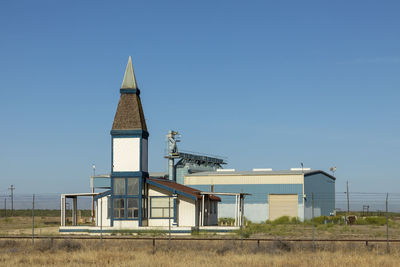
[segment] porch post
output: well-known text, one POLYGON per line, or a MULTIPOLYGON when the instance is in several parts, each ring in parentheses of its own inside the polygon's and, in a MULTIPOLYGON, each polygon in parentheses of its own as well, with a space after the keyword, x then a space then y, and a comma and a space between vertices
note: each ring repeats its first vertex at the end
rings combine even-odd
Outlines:
POLYGON ((65 219, 66 213, 66 204, 65 195, 61 195, 61 226, 65 226, 65 221, 66 217, 65 219))
POLYGON ((204 193, 202 196, 202 213, 201 226, 204 226, 204 216, 205 208, 205 204, 204 193))
POLYGON ((77 224, 77 198, 76 196, 72 198, 73 200, 73 205, 72 218, 73 216, 72 220, 72 223, 75 227, 77 224))

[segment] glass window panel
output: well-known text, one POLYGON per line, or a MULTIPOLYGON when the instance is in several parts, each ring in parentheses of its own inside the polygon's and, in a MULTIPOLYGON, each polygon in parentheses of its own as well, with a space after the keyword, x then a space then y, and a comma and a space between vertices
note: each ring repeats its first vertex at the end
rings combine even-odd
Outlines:
POLYGON ((139 199, 133 198, 128 198, 127 209, 128 216, 126 217, 132 218, 136 218, 138 217, 139 199))
POLYGON ((172 208, 173 206, 173 198, 163 197, 155 197, 151 198, 152 203, 151 204, 152 207, 162 207, 167 208, 171 206, 172 208), (168 201, 169 199, 170 203, 169 205, 168 201))
POLYGON ((125 195, 125 178, 113 178, 113 191, 114 195, 125 195))
POLYGON ((117 198, 115 199, 114 200, 114 208, 124 208, 125 204, 124 206, 125 202, 125 199, 121 198, 117 198))
POLYGON ((107 219, 109 219, 111 215, 111 199, 108 195, 107 200, 107 219))
POLYGON ((139 200, 135 198, 128 198, 128 208, 138 208, 139 202, 139 200))
POLYGON ((171 217, 171 219, 174 215, 173 200, 173 198, 165 197, 154 197, 152 198, 151 199, 151 216, 154 218, 166 218, 171 217))
POLYGON ((168 207, 168 199, 166 198, 152 198, 152 202, 151 206, 154 207, 168 207))
POLYGON ((137 178, 127 178, 127 194, 130 195, 138 195, 139 193, 139 179, 137 178))
POLYGON ((125 199, 119 198, 115 199, 114 200, 114 217, 117 218, 123 218, 125 213, 125 199))
POLYGON ((154 217, 163 217, 163 209, 156 208, 152 208, 152 211, 151 216, 154 217))

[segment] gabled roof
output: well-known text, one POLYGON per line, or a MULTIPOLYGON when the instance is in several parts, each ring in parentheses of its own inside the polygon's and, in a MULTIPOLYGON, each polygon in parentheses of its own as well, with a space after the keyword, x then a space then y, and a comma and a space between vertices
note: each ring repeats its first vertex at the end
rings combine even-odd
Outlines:
POLYGON ((129 57, 128 63, 126 69, 121 89, 121 94, 116 113, 114 119, 113 123, 112 130, 143 130, 147 132, 147 127, 142 106, 141 101, 139 95, 140 92, 137 86, 135 75, 134 75, 131 57, 129 57))
POLYGON ((336 180, 336 177, 333 176, 321 170, 312 170, 305 172, 305 176, 310 176, 316 174, 322 174, 332 179, 332 180, 336 180))
MULTIPOLYGON (((147 183, 160 188, 168 191, 174 193, 188 197, 194 200, 201 200, 202 198, 201 191, 169 180, 165 179, 147 178, 146 181, 147 183)), ((222 201, 220 200, 222 199, 217 196, 213 195, 208 195, 211 200, 218 201, 222 201)))

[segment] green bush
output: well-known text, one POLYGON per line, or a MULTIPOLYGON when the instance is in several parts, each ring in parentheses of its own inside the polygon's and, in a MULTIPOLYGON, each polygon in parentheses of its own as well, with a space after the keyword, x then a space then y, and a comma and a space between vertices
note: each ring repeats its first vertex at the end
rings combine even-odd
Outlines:
POLYGON ((271 222, 269 221, 267 221, 267 223, 271 223, 273 225, 277 225, 284 224, 282 225, 289 224, 299 224, 302 222, 296 217, 283 216, 281 217, 280 217, 271 222))
MULTIPOLYGON (((263 223, 259 224, 255 224, 251 223, 243 228, 243 236, 247 238, 254 234, 259 233, 266 233, 271 232, 273 226, 269 224, 265 224, 263 223)), ((235 232, 240 236, 241 235, 241 231, 240 229, 235 232)))
MULTIPOLYGON (((335 224, 344 225, 345 223, 345 219, 340 216, 321 216, 319 217, 315 217, 314 219, 314 223, 315 225, 326 224, 335 224)), ((312 224, 312 220, 311 219, 309 220, 305 220, 304 223, 306 225, 310 225, 312 224)))
MULTIPOLYGON (((369 217, 358 217, 356 221, 355 222, 356 225, 374 225, 381 226, 386 225, 386 217, 382 216, 373 216, 369 217)), ((389 226, 390 224, 392 226, 396 224, 391 220, 389 218, 389 226)))
POLYGON ((219 218, 218 221, 218 225, 230 226, 232 225, 233 227, 234 223, 234 219, 232 218, 226 217, 222 217, 224 218, 219 218))

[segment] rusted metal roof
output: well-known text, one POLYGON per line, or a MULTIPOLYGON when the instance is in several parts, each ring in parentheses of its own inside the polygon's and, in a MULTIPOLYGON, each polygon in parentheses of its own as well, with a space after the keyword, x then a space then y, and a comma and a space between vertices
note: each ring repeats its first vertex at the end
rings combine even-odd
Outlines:
MULTIPOLYGON (((165 179, 164 179, 149 178, 145 180, 150 184, 157 186, 157 185, 161 188, 175 193, 184 195, 188 195, 195 199, 200 200, 202 199, 201 191, 169 180, 165 179)), ((222 199, 217 196, 213 195, 209 195, 209 199, 220 202, 221 200, 222 199)))

